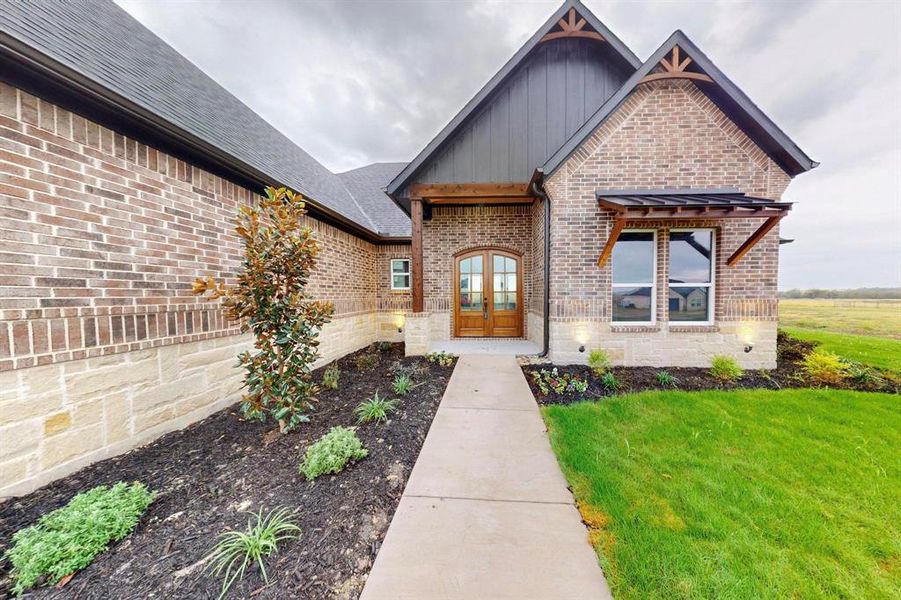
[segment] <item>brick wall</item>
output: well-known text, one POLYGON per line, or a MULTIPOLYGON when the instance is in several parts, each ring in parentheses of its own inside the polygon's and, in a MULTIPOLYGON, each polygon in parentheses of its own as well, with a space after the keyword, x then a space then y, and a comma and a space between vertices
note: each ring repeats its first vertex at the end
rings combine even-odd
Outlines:
MULTIPOLYGON (((467 250, 490 246, 508 250, 522 255, 523 289, 524 307, 530 306, 533 293, 532 283, 533 279, 532 250, 533 246, 532 207, 527 205, 497 206, 434 207, 431 220, 423 222, 423 234, 424 308, 426 312, 452 314, 455 256, 467 250)), ((451 335, 452 322, 447 327, 446 336, 437 339, 448 339, 451 335)), ((524 316, 524 329, 528 325, 524 316)))
MULTIPOLYGON (((716 326, 705 330, 682 326, 668 327, 666 292, 668 229, 672 224, 664 221, 627 223, 628 227, 655 228, 658 232, 658 322, 654 327, 635 332, 611 327, 611 265, 599 269, 595 264, 612 226, 612 214, 598 209, 595 194, 598 189, 695 187, 700 188, 735 187, 749 195, 778 199, 790 181, 789 177, 691 82, 675 80, 641 85, 609 119, 599 127, 547 182, 545 187, 552 199, 551 320, 556 322, 557 354, 574 363, 585 359, 573 353, 579 338, 608 340, 607 333, 620 333, 620 339, 635 339, 635 343, 654 342, 654 332, 693 334, 691 346, 703 348, 705 331, 711 346, 732 354, 742 347, 735 332, 734 339, 717 334, 728 321, 773 321, 777 318, 778 228, 773 230, 735 267, 727 267, 724 260, 762 223, 760 219, 682 222, 678 226, 716 227, 716 326)), ((623 346, 619 361, 651 361, 650 353, 623 346)), ((770 365, 776 357, 772 355, 738 356, 742 361, 770 365)), ((663 352, 659 364, 680 364, 677 355, 663 352)), ((700 352, 698 362, 703 362, 710 353, 700 352)))
MULTIPOLYGON (((234 354, 248 342, 233 323, 227 322, 219 305, 193 297, 189 291, 195 277, 212 275, 232 283, 240 263, 241 245, 232 228, 238 206, 255 201, 257 194, 13 87, 0 83, 0 412, 0 490, 24 491, 100 457, 124 450, 236 400, 240 372, 234 368, 234 354), (154 391, 185 376, 204 391, 189 398, 175 395, 168 401, 154 391), (147 378, 131 381, 128 364, 147 365, 147 378)), ((388 256, 410 254, 403 246, 379 247, 315 219, 305 217, 323 247, 309 287, 315 297, 335 303, 336 317, 321 334, 323 360, 329 360, 379 339, 398 339, 391 310, 404 310, 404 298, 388 300, 388 256)))

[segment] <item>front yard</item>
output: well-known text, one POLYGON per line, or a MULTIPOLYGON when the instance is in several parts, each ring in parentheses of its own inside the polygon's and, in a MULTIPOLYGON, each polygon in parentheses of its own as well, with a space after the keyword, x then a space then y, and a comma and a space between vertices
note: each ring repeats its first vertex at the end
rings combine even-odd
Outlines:
POLYGON ((543 406, 552 445, 575 495, 600 562, 617 599, 811 597, 897 598, 901 592, 901 462, 901 402, 897 395, 821 389, 684 392, 674 391, 648 392, 609 398, 599 402, 543 406))
MULTIPOLYGON (((134 530, 64 582, 62 589, 46 586, 56 580, 40 580, 31 597, 122 598, 173 597, 216 598, 223 580, 210 572, 211 553, 220 533, 243 529, 249 513, 284 508, 291 522, 300 527, 299 538, 286 540, 266 561, 268 584, 256 567, 250 568, 246 577, 233 583, 228 598, 357 598, 424 440, 453 367, 437 365, 423 358, 404 358, 402 345, 378 344, 340 359, 337 388, 320 391, 317 409, 309 413, 310 421, 283 435, 275 422, 245 421, 235 405, 122 456, 96 463, 23 497, 0 504, 0 557, 11 545, 11 534, 36 522, 39 517, 66 504, 76 494, 107 483, 141 481, 155 496, 134 530), (395 402, 385 422, 361 423, 355 431, 368 454, 336 474, 325 474, 310 482, 298 469, 306 450, 333 426, 356 426, 362 412, 357 407, 376 393, 395 402), (407 389, 398 394, 398 375, 409 377, 407 389)), ((0 597, 12 587, 9 560, 0 560, 0 597)), ((318 369, 313 378, 320 383, 329 369, 318 369)))

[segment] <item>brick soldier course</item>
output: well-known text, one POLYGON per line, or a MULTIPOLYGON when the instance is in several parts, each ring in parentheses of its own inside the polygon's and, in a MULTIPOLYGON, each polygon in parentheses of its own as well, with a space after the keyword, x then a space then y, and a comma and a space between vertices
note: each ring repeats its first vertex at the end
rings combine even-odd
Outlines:
MULTIPOLYGON (((111 2, 96 4, 89 19, 77 3, 5 3, 0 9, 0 497, 24 493, 93 461, 128 450, 238 400, 241 382, 233 357, 250 343, 218 307, 189 293, 194 278, 209 275, 233 283, 243 248, 231 228, 238 207, 255 202, 265 184, 283 185, 301 191, 310 203, 306 224, 314 230, 322 250, 308 289, 317 298, 335 303, 335 318, 321 331, 321 364, 376 341, 404 341, 407 354, 420 354, 452 338, 461 309, 454 297, 465 283, 455 272, 461 253, 494 248, 515 256, 522 275, 515 281, 522 334, 556 363, 584 362, 590 348, 604 348, 620 365, 707 366, 713 354, 731 355, 748 368, 775 366, 779 226, 791 205, 780 201, 792 178, 817 166, 683 34, 677 31, 643 62, 578 0, 568 0, 410 163, 377 163, 344 173, 332 173, 111 2), (673 320, 671 313, 669 237, 675 228, 712 228, 715 241, 712 319, 702 324, 673 320), (615 322, 612 278, 617 236, 624 227, 656 231, 656 319, 639 325, 615 322), (600 194, 641 189, 643 208, 599 205, 600 194), (410 259, 410 289, 392 289, 391 260, 410 259), (675 197, 678 208, 653 199, 664 192, 675 197)), ((496 308, 494 296, 484 297, 485 324, 496 308)), ((484 290, 510 280, 489 278, 485 270, 484 290)))

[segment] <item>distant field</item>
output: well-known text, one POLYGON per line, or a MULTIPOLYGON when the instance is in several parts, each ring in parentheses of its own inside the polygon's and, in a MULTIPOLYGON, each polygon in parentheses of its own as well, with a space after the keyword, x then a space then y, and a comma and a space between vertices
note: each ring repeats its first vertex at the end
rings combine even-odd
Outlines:
POLYGON ((818 346, 842 357, 868 365, 901 373, 901 340, 873 336, 831 332, 822 330, 787 327, 780 328, 793 337, 803 340, 817 342, 818 346))
POLYGON ((781 326, 797 328, 891 338, 901 341, 901 300, 843 300, 821 299, 808 300, 794 299, 781 299, 779 305, 781 326))

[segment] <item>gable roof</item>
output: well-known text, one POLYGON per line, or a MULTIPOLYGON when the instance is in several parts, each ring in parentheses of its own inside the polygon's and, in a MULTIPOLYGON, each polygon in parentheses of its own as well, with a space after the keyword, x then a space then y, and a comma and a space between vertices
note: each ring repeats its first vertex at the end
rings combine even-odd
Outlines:
POLYGON ((637 69, 642 63, 633 52, 620 40, 586 7, 578 0, 566 0, 557 10, 485 85, 388 185, 387 193, 394 197, 429 160, 439 152, 443 145, 457 130, 465 125, 490 98, 494 93, 541 42, 544 36, 559 26, 558 22, 566 16, 570 9, 574 9, 592 28, 603 36, 612 49, 630 65, 632 69, 637 69))
POLYGON ((728 78, 710 60, 680 29, 672 34, 598 111, 540 168, 547 177, 561 166, 597 127, 619 107, 641 82, 643 78, 651 73, 676 45, 691 58, 696 68, 711 79, 711 83, 697 83, 698 87, 757 144, 790 175, 794 176, 815 168, 819 163, 811 159, 728 78))
POLYGON ((112 1, 92 2, 89 8, 82 2, 0 2, 0 47, 20 61, 40 60, 88 85, 98 86, 137 112, 145 112, 164 121, 157 129, 169 127, 210 151, 210 146, 267 183, 287 186, 301 193, 310 200, 311 207, 344 218, 375 237, 397 228, 393 202, 386 197, 371 196, 366 203, 358 202, 339 176, 329 170, 112 1))

